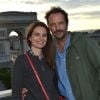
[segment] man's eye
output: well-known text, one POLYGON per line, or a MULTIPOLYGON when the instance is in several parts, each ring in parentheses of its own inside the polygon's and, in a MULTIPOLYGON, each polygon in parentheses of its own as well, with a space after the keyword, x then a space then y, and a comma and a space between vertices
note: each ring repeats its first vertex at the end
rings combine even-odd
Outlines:
POLYGON ((55 24, 50 24, 50 28, 51 27, 55 26, 55 24))

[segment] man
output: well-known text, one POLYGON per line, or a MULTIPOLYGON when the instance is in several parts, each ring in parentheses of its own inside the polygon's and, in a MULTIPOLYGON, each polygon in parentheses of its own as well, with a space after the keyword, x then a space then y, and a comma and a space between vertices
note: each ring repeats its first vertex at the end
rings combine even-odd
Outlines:
POLYGON ((73 34, 69 32, 68 31, 68 15, 64 10, 59 7, 54 7, 49 11, 47 12, 45 17, 47 21, 48 26, 52 33, 54 37, 54 39, 56 46, 56 70, 58 78, 58 89, 61 96, 64 96, 65 99, 63 100, 100 100, 100 60, 100 48, 96 42, 88 37, 84 36, 83 36, 80 34, 73 34))

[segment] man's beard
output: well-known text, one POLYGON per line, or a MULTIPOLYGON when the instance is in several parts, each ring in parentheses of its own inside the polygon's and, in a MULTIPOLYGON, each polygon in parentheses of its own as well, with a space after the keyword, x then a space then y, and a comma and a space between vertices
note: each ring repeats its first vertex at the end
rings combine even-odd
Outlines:
POLYGON ((55 39, 60 40, 64 38, 66 36, 67 32, 67 31, 58 30, 53 33, 55 33, 54 35, 55 39), (62 33, 64 34, 60 37, 58 37, 55 35, 57 32, 62 33))

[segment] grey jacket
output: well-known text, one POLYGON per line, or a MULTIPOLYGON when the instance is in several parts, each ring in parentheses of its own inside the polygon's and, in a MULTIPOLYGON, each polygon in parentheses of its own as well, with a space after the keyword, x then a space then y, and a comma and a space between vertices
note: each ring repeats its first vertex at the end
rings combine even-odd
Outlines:
POLYGON ((89 37, 83 36, 79 34, 71 34, 71 44, 68 49, 67 52, 67 56, 66 61, 68 65, 68 67, 67 68, 70 81, 76 100, 100 100, 100 48, 96 42, 89 37))

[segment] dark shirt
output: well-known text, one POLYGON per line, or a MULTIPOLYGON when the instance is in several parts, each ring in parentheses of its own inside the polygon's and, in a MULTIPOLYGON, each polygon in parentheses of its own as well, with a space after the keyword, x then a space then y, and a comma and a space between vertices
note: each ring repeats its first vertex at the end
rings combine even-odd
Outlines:
MULTIPOLYGON (((24 100, 45 100, 45 97, 41 88, 36 78, 28 61, 25 55, 20 55, 16 60, 14 66, 13 65, 12 81, 12 94, 13 100, 22 100, 22 88, 26 88, 28 91, 26 96, 24 100)), ((40 60, 39 60, 37 56, 33 56, 29 51, 28 53, 36 69, 43 84, 47 93, 49 96, 50 100, 58 100, 58 95, 56 90, 54 86, 53 80, 54 74, 53 70, 50 69, 50 67, 48 67, 46 63, 44 58, 40 60)))

